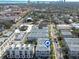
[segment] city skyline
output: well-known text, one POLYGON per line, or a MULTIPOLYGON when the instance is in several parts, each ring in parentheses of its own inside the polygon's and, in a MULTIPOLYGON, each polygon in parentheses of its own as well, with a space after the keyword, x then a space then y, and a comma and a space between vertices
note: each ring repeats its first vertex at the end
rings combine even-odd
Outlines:
MULTIPOLYGON (((6 1, 19 1, 20 2, 20 1, 28 1, 28 0, 0 0, 0 2, 6 2, 6 1)), ((30 0, 30 1, 61 1, 61 0, 30 0)), ((67 2, 79 2, 79 0, 66 0, 67 2)), ((62 1, 64 1, 62 0, 62 1)))

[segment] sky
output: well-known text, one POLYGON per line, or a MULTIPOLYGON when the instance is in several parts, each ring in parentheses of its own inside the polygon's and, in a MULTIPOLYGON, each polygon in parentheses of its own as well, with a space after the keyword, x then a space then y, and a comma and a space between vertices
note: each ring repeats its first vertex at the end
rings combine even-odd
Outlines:
MULTIPOLYGON (((24 1, 28 1, 26 0, 0 0, 0 2, 12 1, 20 1, 18 2, 24 1)), ((57 0, 29 0, 32 1, 59 1, 57 0)), ((65 0, 67 1, 78 2, 79 2, 79 0, 65 0)))

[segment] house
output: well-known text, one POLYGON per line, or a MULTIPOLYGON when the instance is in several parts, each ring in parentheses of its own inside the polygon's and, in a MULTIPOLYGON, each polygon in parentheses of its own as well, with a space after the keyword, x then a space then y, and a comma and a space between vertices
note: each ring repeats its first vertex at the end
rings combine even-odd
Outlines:
POLYGON ((73 23, 71 24, 72 28, 77 29, 79 29, 79 23, 73 23))
POLYGON ((20 32, 20 34, 16 35, 15 41, 21 41, 23 38, 25 34, 24 32, 20 32))

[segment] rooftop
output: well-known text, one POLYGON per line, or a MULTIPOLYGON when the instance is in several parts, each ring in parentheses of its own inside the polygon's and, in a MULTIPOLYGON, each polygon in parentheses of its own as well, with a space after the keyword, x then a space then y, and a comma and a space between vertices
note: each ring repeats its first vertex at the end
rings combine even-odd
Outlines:
POLYGON ((22 40, 25 34, 26 33, 22 32, 21 33, 17 35, 16 40, 18 41, 22 40))
POLYGON ((48 33, 31 33, 26 37, 32 37, 41 38, 45 38, 49 37, 48 33))
POLYGON ((46 47, 46 45, 37 45, 36 50, 37 51, 50 51, 50 47, 46 47))
POLYGON ((70 51, 79 51, 79 38, 64 38, 64 39, 66 43, 69 48, 70 51))
POLYGON ((20 44, 12 44, 10 48, 8 49, 11 50, 29 50, 27 51, 32 50, 33 50, 34 46, 30 44, 27 44, 29 45, 18 43, 20 44))
POLYGON ((45 41, 50 39, 48 38, 38 38, 37 43, 42 45, 42 43, 43 45, 45 41))
POLYGON ((63 24, 59 24, 58 26, 57 24, 57 29, 71 29, 71 25, 63 24))
POLYGON ((72 35, 72 33, 68 30, 61 30, 61 34, 64 35, 72 35))

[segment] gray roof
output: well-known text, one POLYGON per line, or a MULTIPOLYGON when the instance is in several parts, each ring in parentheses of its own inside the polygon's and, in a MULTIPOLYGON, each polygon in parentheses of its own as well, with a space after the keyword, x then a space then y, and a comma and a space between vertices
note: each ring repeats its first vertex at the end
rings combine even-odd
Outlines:
POLYGON ((41 38, 45 38, 48 37, 48 33, 31 33, 27 36, 28 38, 31 37, 41 38))
POLYGON ((37 43, 42 45, 42 43, 43 45, 45 41, 50 39, 48 38, 38 38, 37 43))
POLYGON ((34 46, 35 45, 27 44, 29 45, 23 44, 19 43, 21 44, 12 44, 10 48, 8 49, 11 50, 25 50, 29 51, 33 50, 34 46))
POLYGON ((48 27, 43 27, 45 28, 39 29, 39 28, 34 26, 32 29, 30 35, 29 33, 27 37, 34 37, 39 38, 44 37, 48 37, 48 27))
POLYGON ((44 33, 48 33, 48 27, 43 27, 42 29, 38 29, 40 28, 34 26, 34 28, 33 26, 31 32, 37 33, 36 32, 40 33, 40 32, 44 33))
POLYGON ((79 51, 79 38, 64 38, 65 41, 70 51, 79 51))
POLYGON ((58 26, 57 24, 57 29, 61 30, 62 29, 71 29, 71 26, 66 24, 59 24, 58 26))
POLYGON ((25 34, 26 33, 19 33, 21 34, 17 35, 16 40, 22 40, 25 34))
POLYGON ((61 34, 64 35, 72 35, 72 33, 68 30, 61 30, 61 34))
POLYGON ((15 20, 15 19, 19 17, 17 16, 8 16, 10 17, 4 16, 0 16, 0 19, 5 20, 15 20))
POLYGON ((37 51, 50 51, 50 47, 46 47, 46 45, 37 45, 36 50, 37 51))

